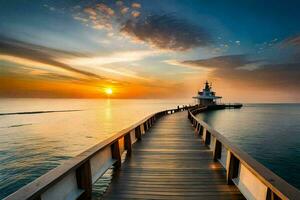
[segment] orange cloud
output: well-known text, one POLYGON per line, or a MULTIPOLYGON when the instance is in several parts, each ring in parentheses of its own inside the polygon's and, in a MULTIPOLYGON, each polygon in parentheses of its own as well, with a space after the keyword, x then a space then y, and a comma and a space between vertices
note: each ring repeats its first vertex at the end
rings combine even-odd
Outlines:
POLYGON ((140 12, 138 11, 132 11, 131 14, 134 18, 136 18, 140 16, 140 12))
POLYGON ((131 7, 132 5, 132 8, 138 9, 139 8, 141 8, 141 4, 139 3, 132 3, 131 7))
POLYGON ((96 8, 102 12, 103 13, 110 16, 114 16, 115 14, 114 10, 109 7, 106 5, 102 3, 99 4, 98 5, 97 3, 96 8))

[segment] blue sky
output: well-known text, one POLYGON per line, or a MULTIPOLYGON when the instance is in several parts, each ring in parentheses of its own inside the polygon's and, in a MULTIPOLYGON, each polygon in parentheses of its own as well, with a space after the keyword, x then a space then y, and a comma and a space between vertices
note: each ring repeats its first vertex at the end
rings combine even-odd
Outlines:
POLYGON ((79 90, 95 91, 91 96, 95 98, 99 88, 113 87, 116 91, 116 98, 181 98, 191 96, 202 84, 207 79, 213 82, 217 92, 227 96, 229 100, 281 102, 299 102, 300 42, 299 1, 193 1, 173 0, 157 1, 98 1, 94 0, 76 1, 49 1, 1 0, 0 5, 0 78, 3 82, 1 96, 39 96, 68 97, 81 97, 84 92, 79 90), (53 89, 40 89, 38 80, 48 85, 55 83, 79 85, 78 93, 72 95, 68 92, 58 92, 53 89), (254 96, 245 91, 252 91, 258 94, 254 96), (23 81, 28 87, 20 87, 23 81), (13 88, 6 86, 12 81, 13 88), (135 87, 139 92, 132 92, 135 87))

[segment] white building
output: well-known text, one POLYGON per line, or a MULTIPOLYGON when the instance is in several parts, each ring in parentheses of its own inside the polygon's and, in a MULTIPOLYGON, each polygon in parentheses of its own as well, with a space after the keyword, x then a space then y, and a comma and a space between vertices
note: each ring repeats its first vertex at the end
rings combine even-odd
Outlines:
POLYGON ((205 87, 202 91, 198 91, 198 92, 197 96, 193 97, 193 98, 197 99, 198 102, 196 103, 203 105, 213 105, 217 104, 217 99, 221 99, 223 97, 219 96, 215 96, 215 92, 212 91, 211 85, 206 81, 205 86, 205 87))

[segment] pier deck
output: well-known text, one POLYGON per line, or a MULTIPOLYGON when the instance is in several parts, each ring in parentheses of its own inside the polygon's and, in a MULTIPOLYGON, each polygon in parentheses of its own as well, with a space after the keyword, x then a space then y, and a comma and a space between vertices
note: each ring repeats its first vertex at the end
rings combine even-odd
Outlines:
POLYGON ((179 112, 174 114, 166 116, 160 119, 143 135, 142 140, 133 145, 131 157, 124 162, 121 167, 113 177, 112 182, 104 196, 104 199, 245 199, 235 185, 227 185, 226 178, 226 172, 219 162, 214 162, 212 158, 212 152, 201 141, 200 137, 195 135, 194 129, 187 118, 187 112, 179 112))

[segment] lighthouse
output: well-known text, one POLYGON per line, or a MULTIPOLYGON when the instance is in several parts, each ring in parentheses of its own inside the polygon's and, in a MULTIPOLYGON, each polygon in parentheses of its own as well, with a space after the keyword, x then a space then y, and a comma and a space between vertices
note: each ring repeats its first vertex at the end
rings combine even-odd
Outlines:
POLYGON ((206 80, 204 89, 202 91, 198 91, 198 95, 192 98, 197 99, 198 103, 198 104, 205 105, 216 105, 217 103, 217 99, 221 99, 223 97, 219 96, 216 96, 214 91, 212 91, 212 87, 211 84, 207 83, 209 82, 207 81, 206 80))

